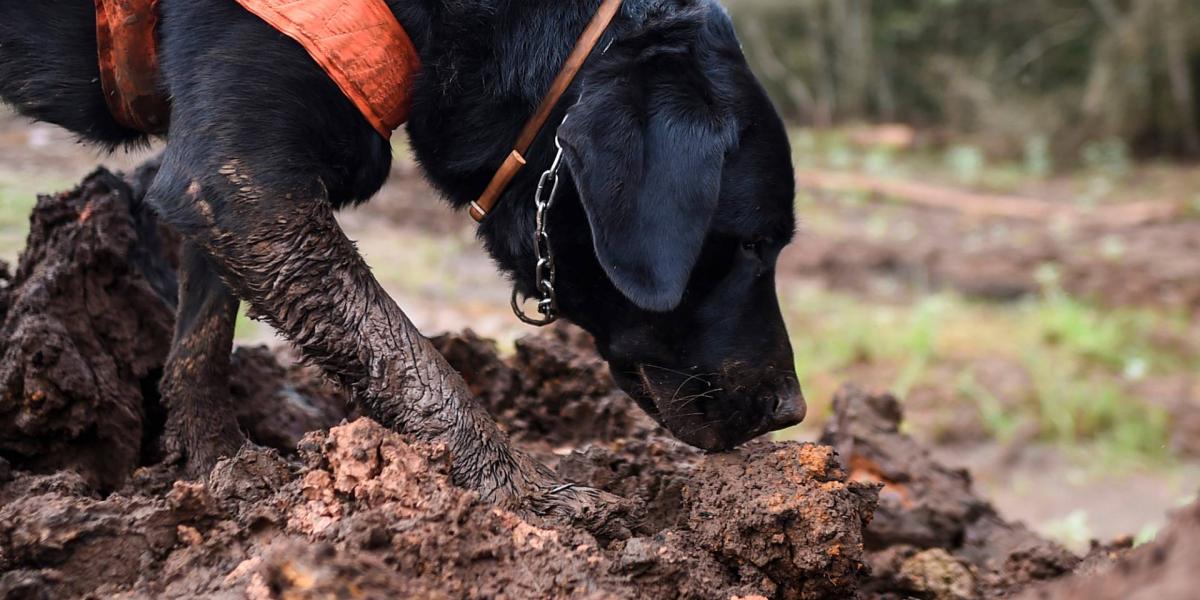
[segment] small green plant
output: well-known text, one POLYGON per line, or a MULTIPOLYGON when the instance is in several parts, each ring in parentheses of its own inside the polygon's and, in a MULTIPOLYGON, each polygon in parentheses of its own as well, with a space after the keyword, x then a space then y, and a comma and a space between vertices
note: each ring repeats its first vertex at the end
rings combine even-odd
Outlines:
POLYGON ((1039 528, 1043 534, 1059 542, 1068 548, 1080 554, 1086 553, 1091 541, 1094 537, 1088 513, 1082 510, 1077 510, 1059 519, 1044 524, 1039 528))
POLYGON ((1161 330, 1181 330, 1186 327, 1186 317, 1162 312, 1124 308, 1102 309, 1064 293, 1055 286, 1049 286, 1041 300, 1026 305, 1030 324, 1034 327, 1034 333, 1048 346, 1061 348, 1070 355, 1083 359, 1087 365, 1101 367, 1134 379, 1152 372, 1184 369, 1193 357, 1172 355, 1157 348, 1154 339, 1155 332, 1161 330))
POLYGON ((1166 414, 1160 409, 1148 406, 1129 396, 1118 384, 1103 378, 1087 378, 1072 366, 1069 357, 1052 358, 1052 354, 1030 362, 1038 401, 1037 416, 1043 438, 1071 447, 1098 445, 1099 458, 1112 464, 1130 459, 1157 462, 1167 459, 1166 442, 1169 438, 1166 414))
POLYGON ((1052 174, 1054 166, 1049 139, 1043 135, 1037 135, 1029 138, 1026 142, 1024 150, 1024 170, 1026 174, 1034 178, 1043 179, 1052 174))
POLYGON ((918 303, 913 314, 907 318, 898 338, 900 348, 894 349, 905 358, 899 375, 893 386, 897 394, 906 395, 911 391, 914 385, 922 379, 930 364, 935 359, 937 338, 939 331, 940 317, 951 309, 952 302, 944 296, 929 296, 918 303))
POLYGON ((885 375, 888 388, 903 398, 919 386, 931 385, 950 392, 944 402, 965 402, 976 409, 984 429, 997 440, 1010 441, 1031 426, 1041 440, 1068 448, 1084 449, 1089 458, 1112 466, 1163 463, 1170 459, 1167 447, 1170 432, 1167 414, 1130 394, 1127 384, 1152 374, 1174 372, 1195 363, 1196 357, 1154 347, 1153 331, 1180 326, 1179 318, 1147 309, 1103 309, 1055 291, 1023 304, 1002 305, 972 302, 953 294, 928 295, 910 304, 881 304, 817 289, 796 289, 784 292, 798 373, 810 399, 818 403, 832 394, 837 386, 866 372, 885 375), (998 358, 1017 366, 1029 379, 1029 397, 999 399, 977 379, 971 367, 973 359, 998 358), (946 382, 946 371, 959 374, 946 382))
POLYGON ((992 392, 977 381, 974 373, 970 369, 962 371, 956 382, 956 389, 959 394, 971 401, 977 406, 984 425, 988 432, 998 441, 1007 442, 1013 439, 1021 422, 1020 415, 1004 405, 992 392))
POLYGON ((979 181, 988 162, 981 149, 973 146, 959 145, 951 148, 946 155, 946 164, 959 182, 963 184, 974 184, 979 181))

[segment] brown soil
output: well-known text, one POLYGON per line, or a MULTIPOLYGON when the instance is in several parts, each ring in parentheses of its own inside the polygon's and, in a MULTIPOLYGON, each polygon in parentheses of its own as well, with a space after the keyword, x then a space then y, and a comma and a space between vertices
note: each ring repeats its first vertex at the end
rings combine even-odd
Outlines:
POLYGON ((238 350, 231 392, 239 401, 239 422, 256 444, 217 465, 205 482, 179 481, 173 467, 158 462, 163 415, 154 384, 170 335, 170 241, 137 200, 140 186, 99 171, 74 192, 40 199, 28 248, 15 275, 0 286, 0 395, 0 598, 389 598, 393 597, 778 598, 973 598, 1003 595, 1075 570, 1080 559, 1002 518, 972 490, 967 474, 947 469, 898 429, 902 417, 896 399, 847 388, 837 397, 835 417, 819 444, 755 442, 736 452, 710 456, 668 439, 618 392, 584 334, 565 328, 519 342, 514 356, 501 359, 493 344, 470 333, 438 339, 438 344, 517 442, 552 463, 565 478, 640 501, 646 517, 627 540, 600 540, 563 524, 497 508, 449 482, 446 448, 411 442, 365 418, 346 423, 342 394, 305 367, 284 367, 265 349, 238 350))
POLYGON ((988 299, 1008 300, 1041 292, 1047 265, 1053 267, 1057 285, 1076 296, 1093 299, 1109 306, 1142 305, 1169 307, 1200 314, 1200 219, 1186 218, 1128 226, 995 218, 979 219, 950 211, 895 204, 868 204, 854 207, 822 196, 806 209, 806 220, 820 220, 819 215, 828 214, 833 221, 818 229, 803 231, 781 261, 781 273, 820 279, 834 287, 869 294, 891 294, 896 285, 924 290, 945 288, 988 299))
POLYGON ((172 322, 173 275, 148 209, 134 201, 128 185, 107 172, 97 172, 74 193, 41 197, 32 218, 28 245, 6 293, 6 314, 0 334, 0 394, 0 452, 22 458, 37 469, 71 468, 81 473, 89 484, 111 489, 141 462, 143 437, 149 428, 147 408, 169 342, 172 322))
POLYGON ((820 440, 836 448, 850 466, 850 480, 877 483, 883 485, 874 518, 865 536, 875 574, 869 588, 883 597, 903 597, 907 594, 921 594, 939 597, 1003 596, 1032 582, 1059 577, 1077 568, 1080 559, 1056 544, 1041 538, 1021 525, 1005 522, 991 505, 973 490, 969 473, 948 468, 932 459, 929 450, 901 432, 902 414, 898 400, 888 394, 871 395, 853 387, 846 387, 834 398, 834 415, 820 440))
POLYGON ((1101 561, 1076 575, 1065 580, 1033 589, 1020 597, 1026 600, 1188 600, 1197 597, 1200 562, 1200 502, 1180 510, 1164 532, 1152 543, 1106 561, 1101 561))
MULTIPOLYGON (((105 170, 96 171, 74 192, 40 197, 33 214, 28 244, 15 274, 0 293, 0 319, 0 454, 36 471, 73 470, 98 491, 118 488, 135 469, 159 459, 158 438, 165 421, 156 386, 171 338, 175 297, 174 234, 158 226, 154 216, 139 198, 154 167, 150 165, 125 181, 105 170)), ((238 350, 234 357, 237 368, 229 390, 239 409, 239 423, 258 444, 291 449, 304 433, 338 422, 346 415, 342 396, 324 385, 313 373, 297 367, 284 369, 262 348, 238 350)))

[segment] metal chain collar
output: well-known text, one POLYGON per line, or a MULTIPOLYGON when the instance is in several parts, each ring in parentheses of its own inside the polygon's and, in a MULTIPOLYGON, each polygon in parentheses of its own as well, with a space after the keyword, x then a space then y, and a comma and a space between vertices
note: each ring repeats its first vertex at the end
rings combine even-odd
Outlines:
POLYGON ((550 167, 541 175, 534 197, 536 211, 534 240, 536 260, 535 275, 538 297, 537 311, 542 317, 530 317, 522 308, 518 290, 514 286, 511 302, 514 314, 524 323, 540 327, 554 323, 559 318, 557 298, 555 289, 556 267, 547 229, 549 211, 556 197, 561 179, 558 175, 562 165, 564 151, 560 141, 556 135, 555 142, 557 153, 550 167))

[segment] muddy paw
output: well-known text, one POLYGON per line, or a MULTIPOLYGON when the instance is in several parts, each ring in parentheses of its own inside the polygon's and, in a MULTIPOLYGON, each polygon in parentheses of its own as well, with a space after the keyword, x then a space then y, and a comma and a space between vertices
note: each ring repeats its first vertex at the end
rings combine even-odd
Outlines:
POLYGON ((227 432, 223 435, 186 435, 169 429, 163 440, 164 463, 179 466, 183 475, 190 479, 205 479, 221 459, 235 457, 243 447, 251 444, 240 431, 227 432))
POLYGON ((644 508, 640 503, 599 490, 574 484, 563 484, 542 487, 524 498, 526 508, 539 515, 559 520, 573 527, 584 529, 601 539, 628 539, 637 528, 642 519, 644 508))

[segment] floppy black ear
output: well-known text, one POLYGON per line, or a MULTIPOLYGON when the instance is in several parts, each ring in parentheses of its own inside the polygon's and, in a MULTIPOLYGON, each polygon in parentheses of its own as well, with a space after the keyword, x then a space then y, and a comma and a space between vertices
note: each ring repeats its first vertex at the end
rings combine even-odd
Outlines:
POLYGON ((598 260, 615 286, 638 307, 654 311, 669 311, 679 304, 702 247, 718 202, 724 157, 733 145, 731 129, 694 47, 700 16, 693 13, 614 45, 598 58, 583 82, 580 99, 559 131, 568 166, 589 221, 598 260))

